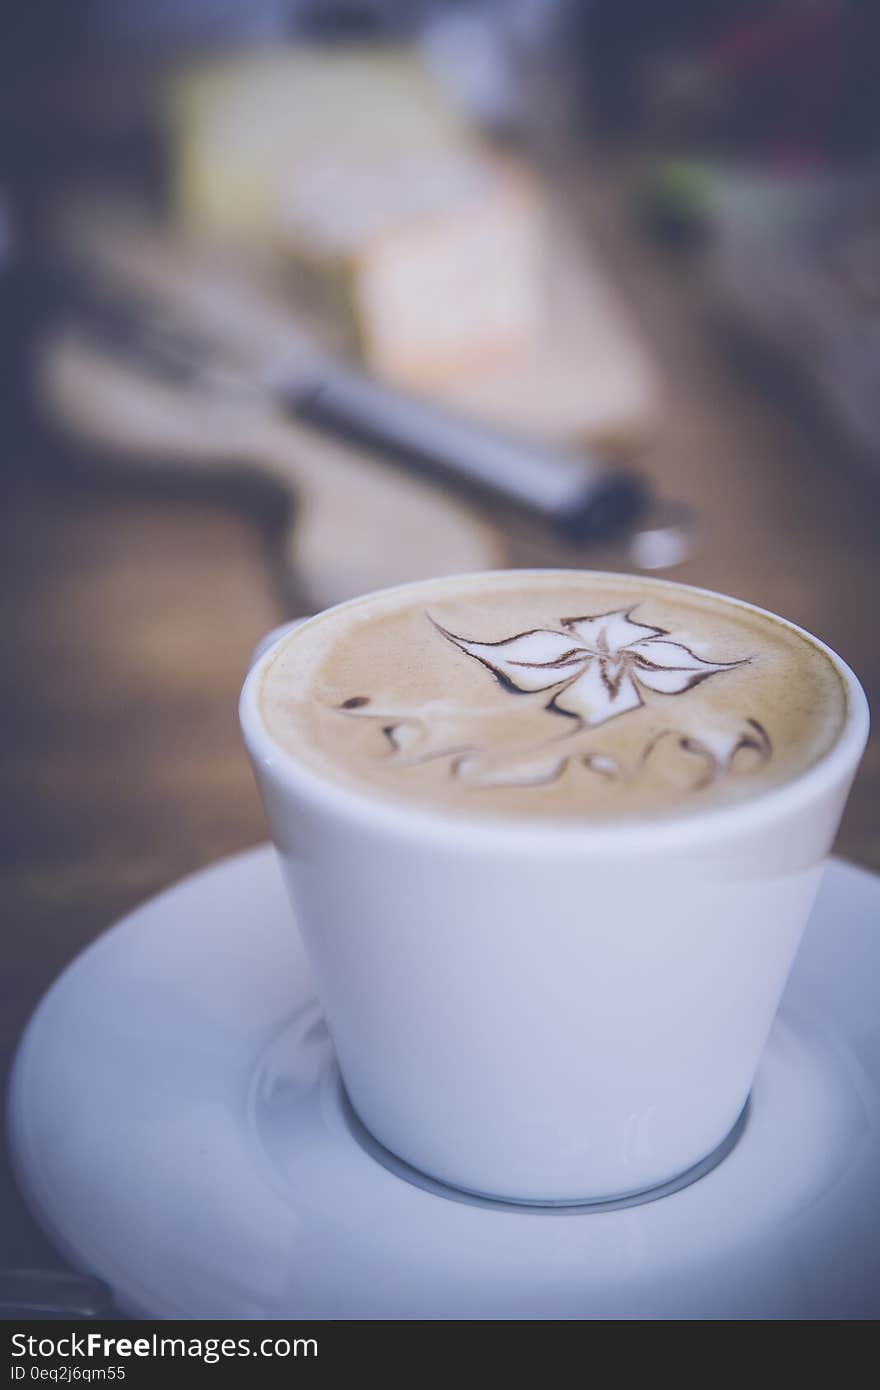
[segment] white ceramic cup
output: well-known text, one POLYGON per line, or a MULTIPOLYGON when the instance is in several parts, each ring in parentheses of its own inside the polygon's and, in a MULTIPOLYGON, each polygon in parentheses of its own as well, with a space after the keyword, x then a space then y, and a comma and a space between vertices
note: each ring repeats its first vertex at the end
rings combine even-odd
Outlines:
POLYGON ((278 643, 255 661, 240 700, 243 731, 350 1101, 365 1126, 389 1151, 435 1179, 471 1192, 526 1203, 609 1201, 671 1182, 715 1152, 738 1123, 797 949, 867 736, 868 714, 864 693, 850 669, 824 645, 848 692, 846 722, 833 748, 814 766, 785 785, 731 806, 662 820, 580 826, 531 820, 500 822, 414 807, 349 789, 317 773, 273 741, 261 720, 257 690, 278 643))

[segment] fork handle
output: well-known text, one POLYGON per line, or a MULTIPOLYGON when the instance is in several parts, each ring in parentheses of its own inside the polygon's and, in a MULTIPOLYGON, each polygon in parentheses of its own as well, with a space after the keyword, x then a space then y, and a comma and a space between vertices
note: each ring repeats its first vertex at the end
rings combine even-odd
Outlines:
POLYGON ((296 386, 286 386, 280 393, 283 404, 301 419, 365 445, 401 462, 525 509, 577 539, 603 536, 634 519, 644 504, 644 485, 630 473, 612 471, 594 458, 505 435, 421 398, 389 387, 353 370, 328 364, 316 377, 296 386))

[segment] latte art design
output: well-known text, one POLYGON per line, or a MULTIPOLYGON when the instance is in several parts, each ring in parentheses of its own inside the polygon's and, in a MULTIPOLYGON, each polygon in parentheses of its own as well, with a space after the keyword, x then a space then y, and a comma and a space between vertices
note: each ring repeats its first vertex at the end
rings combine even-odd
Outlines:
POLYGON ((712 675, 745 664, 745 660, 716 664, 698 657, 684 644, 669 640, 668 630, 632 621, 633 608, 592 616, 561 619, 560 627, 565 631, 536 629, 496 643, 479 643, 458 636, 435 624, 440 632, 461 650, 486 665, 509 692, 524 693, 557 689, 547 708, 578 719, 581 725, 596 725, 640 707, 645 702, 640 688, 668 695, 680 695, 712 675))
POLYGON ((789 623, 733 599, 662 580, 597 572, 544 570, 447 577, 370 595, 308 620, 282 641, 262 672, 259 694, 261 714, 270 737, 296 763, 357 793, 457 816, 599 824, 689 815, 741 804, 792 782, 830 751, 844 726, 848 698, 841 678, 824 649, 789 623))
POLYGON ((486 705, 479 720, 479 739, 474 739, 474 709, 460 709, 448 697, 411 709, 380 706, 367 694, 348 697, 337 708, 344 716, 377 721, 384 737, 385 756, 405 769, 445 759, 451 778, 480 787, 546 786, 571 768, 610 782, 635 779, 671 753, 685 762, 690 789, 699 791, 727 773, 762 768, 772 756, 771 739, 758 719, 744 715, 721 726, 681 717, 648 735, 626 761, 603 745, 593 731, 615 719, 638 712, 653 696, 680 697, 709 678, 748 664, 751 657, 717 663, 699 655, 667 629, 635 621, 632 607, 600 614, 561 619, 558 628, 535 628, 498 641, 483 642, 453 633, 428 614, 424 615, 439 637, 487 669, 506 696, 550 696, 537 702, 516 746, 493 737, 493 712, 500 725, 507 701, 486 705))

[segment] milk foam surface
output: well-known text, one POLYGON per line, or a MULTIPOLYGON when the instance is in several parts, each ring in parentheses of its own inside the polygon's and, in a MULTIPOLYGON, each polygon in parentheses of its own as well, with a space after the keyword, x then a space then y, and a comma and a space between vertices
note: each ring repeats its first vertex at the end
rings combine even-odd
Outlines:
POLYGON ((291 634, 264 672, 260 693, 261 714, 271 736, 297 759, 331 779, 368 793, 463 814, 604 821, 687 813, 741 801, 778 786, 807 770, 833 746, 846 718, 846 693, 842 678, 823 650, 789 625, 731 601, 662 581, 576 571, 522 571, 436 581, 384 593, 320 615, 291 634))

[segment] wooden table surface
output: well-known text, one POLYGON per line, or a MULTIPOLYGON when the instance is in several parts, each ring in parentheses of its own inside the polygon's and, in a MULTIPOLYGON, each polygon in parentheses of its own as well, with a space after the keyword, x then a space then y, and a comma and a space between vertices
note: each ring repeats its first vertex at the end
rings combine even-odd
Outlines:
MULTIPOLYGON (((41 476, 24 456, 2 524, 7 667, 3 698, 5 936, 0 1005, 0 1044, 7 1062, 26 1018, 51 980, 92 938, 135 904, 181 876, 265 838, 264 822, 238 736, 235 702, 250 652, 261 634, 285 617, 270 581, 264 533, 239 502, 189 491, 154 492, 72 475, 41 476)), ((705 321, 691 275, 639 242, 613 197, 589 200, 585 215, 596 243, 656 358, 665 384, 666 404, 656 444, 639 463, 660 492, 695 506, 700 526, 693 554, 669 576, 736 595, 779 612, 822 636, 855 667, 876 705, 880 700, 880 652, 875 615, 879 484, 850 466, 837 444, 785 396, 769 397, 734 364, 705 321)), ((880 871, 880 739, 873 739, 840 832, 838 851, 880 871)), ((17 1200, 8 1173, 0 1176, 0 1266, 60 1264, 17 1200)), ((614 547, 577 553, 525 532, 513 542, 516 561, 627 567, 626 555, 614 547)))

